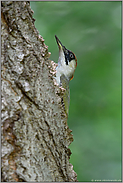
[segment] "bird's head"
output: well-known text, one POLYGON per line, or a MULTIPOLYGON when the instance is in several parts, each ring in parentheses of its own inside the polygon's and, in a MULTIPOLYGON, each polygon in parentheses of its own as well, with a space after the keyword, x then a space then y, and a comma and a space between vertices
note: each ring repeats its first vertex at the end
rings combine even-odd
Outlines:
POLYGON ((58 45, 59 49, 59 53, 58 66, 58 70, 62 73, 60 74, 64 74, 69 80, 73 79, 74 72, 76 68, 77 64, 77 59, 74 53, 71 51, 65 48, 67 47, 63 46, 61 42, 55 34, 56 41, 58 45))

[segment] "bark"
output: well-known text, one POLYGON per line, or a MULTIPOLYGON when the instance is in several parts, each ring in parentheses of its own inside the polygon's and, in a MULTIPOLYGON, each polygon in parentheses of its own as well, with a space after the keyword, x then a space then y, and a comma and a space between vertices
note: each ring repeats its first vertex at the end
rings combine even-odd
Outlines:
POLYGON ((56 64, 52 61, 49 60, 49 56, 48 47, 45 45, 44 40, 39 34, 34 25, 34 20, 32 16, 33 13, 28 2, 6 1, 1 2, 1 9, 2 13, 1 18, 1 55, 2 69, 1 73, 2 81, 2 125, 1 129, 2 133, 2 163, 1 167, 2 175, 2 181, 16 182, 21 181, 58 181, 56 182, 65 181, 77 181, 76 174, 73 170, 73 166, 69 162, 71 152, 68 147, 73 140, 73 137, 70 130, 67 125, 67 117, 63 108, 61 105, 61 98, 63 91, 55 82, 54 77, 56 64))

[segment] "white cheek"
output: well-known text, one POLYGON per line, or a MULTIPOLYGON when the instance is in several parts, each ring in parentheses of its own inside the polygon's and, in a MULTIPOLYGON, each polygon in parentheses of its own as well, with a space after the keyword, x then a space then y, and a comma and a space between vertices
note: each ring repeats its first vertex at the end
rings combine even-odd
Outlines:
POLYGON ((76 65, 76 62, 74 60, 69 63, 69 65, 66 65, 65 60, 62 60, 59 64, 58 62, 58 67, 56 69, 57 73, 56 71, 56 80, 59 85, 60 85, 60 77, 63 73, 69 80, 71 78, 74 73, 76 65))
POLYGON ((61 50, 59 54, 58 64, 59 68, 62 64, 63 67, 65 64, 65 58, 63 50, 62 52, 61 50))

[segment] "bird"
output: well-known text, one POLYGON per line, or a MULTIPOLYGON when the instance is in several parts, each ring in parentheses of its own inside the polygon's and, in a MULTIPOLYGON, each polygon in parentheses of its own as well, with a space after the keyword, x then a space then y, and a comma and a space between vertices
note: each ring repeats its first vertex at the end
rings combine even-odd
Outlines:
POLYGON ((61 87, 65 89, 65 91, 61 100, 62 104, 66 114, 68 115, 69 111, 70 97, 70 93, 69 84, 70 80, 72 80, 73 79, 75 70, 77 66, 77 59, 75 55, 72 51, 69 50, 64 46, 63 45, 57 36, 55 34, 55 38, 59 49, 59 53, 58 66, 56 68, 56 77, 55 77, 57 84, 61 87))

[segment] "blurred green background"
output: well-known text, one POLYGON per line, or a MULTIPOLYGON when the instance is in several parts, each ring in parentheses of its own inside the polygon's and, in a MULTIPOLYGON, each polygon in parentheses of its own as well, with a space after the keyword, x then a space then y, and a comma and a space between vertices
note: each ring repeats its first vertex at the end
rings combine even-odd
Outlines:
POLYGON ((71 91, 68 125, 72 131, 74 137, 74 141, 70 146, 72 153, 70 161, 73 165, 74 170, 77 174, 78 181, 93 181, 98 180, 103 181, 107 180, 112 181, 112 180, 116 181, 121 180, 121 68, 122 56, 121 46, 122 42, 121 35, 121 12, 122 2, 118 1, 112 2, 45 2, 31 2, 31 7, 34 12, 35 24, 36 27, 45 40, 45 44, 49 46, 49 51, 51 55, 50 59, 57 62, 59 53, 54 35, 56 34, 66 48, 73 51, 76 55, 78 62, 77 68, 75 72, 74 78, 70 83, 70 93, 71 91))

